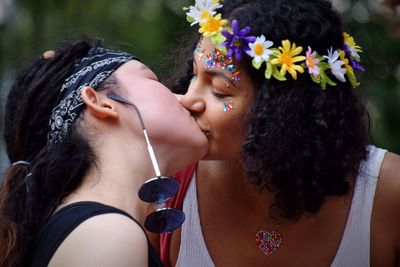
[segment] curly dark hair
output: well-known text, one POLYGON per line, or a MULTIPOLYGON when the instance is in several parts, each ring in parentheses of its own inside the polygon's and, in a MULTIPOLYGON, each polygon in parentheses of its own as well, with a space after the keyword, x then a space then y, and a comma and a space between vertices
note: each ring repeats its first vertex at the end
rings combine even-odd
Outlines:
POLYGON ((18 75, 6 99, 4 135, 8 157, 11 162, 22 160, 29 161, 32 166, 27 168, 23 165, 10 166, 6 172, 0 188, 0 266, 28 266, 34 241, 40 228, 48 219, 66 196, 72 192, 81 184, 83 176, 96 159, 93 151, 87 140, 79 132, 76 123, 71 132, 62 142, 52 145, 47 145, 47 135, 49 128, 49 118, 58 98, 60 89, 66 78, 70 76, 76 66, 92 47, 91 40, 82 39, 77 41, 63 43, 61 48, 55 51, 55 56, 47 59, 42 57, 33 62, 30 66, 18 75), (27 177, 28 172, 32 173, 27 177))
MULTIPOLYGON (((366 158, 366 146, 369 141, 369 117, 358 88, 354 90, 349 82, 338 82, 337 86, 329 86, 324 90, 307 75, 299 75, 297 80, 278 81, 274 79, 268 80, 264 78, 265 66, 257 71, 248 61, 243 64, 250 76, 255 89, 255 94, 250 113, 247 119, 246 139, 242 145, 242 158, 249 181, 262 189, 266 189, 274 193, 275 201, 269 208, 270 215, 276 215, 293 220, 298 219, 304 212, 315 213, 319 210, 327 196, 342 196, 348 194, 358 172, 359 162, 366 158)), ((250 26, 252 35, 258 36, 263 34, 277 46, 283 40, 287 39, 303 47, 309 46, 320 54, 326 54, 329 48, 342 49, 343 43, 343 30, 340 16, 333 10, 330 2, 323 0, 232 0, 223 2, 222 16, 230 21, 237 19, 240 27, 250 26)), ((172 80, 171 88, 178 93, 184 93, 193 74, 192 64, 194 47, 199 38, 197 34, 196 40, 186 47, 187 64, 172 80)))

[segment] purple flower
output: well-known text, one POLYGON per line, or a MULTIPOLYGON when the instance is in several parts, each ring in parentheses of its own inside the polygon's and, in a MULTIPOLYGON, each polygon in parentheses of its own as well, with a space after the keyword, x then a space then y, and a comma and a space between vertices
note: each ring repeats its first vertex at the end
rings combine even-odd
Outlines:
POLYGON ((365 68, 357 61, 352 59, 350 59, 350 63, 353 69, 365 72, 365 68))
POLYGON ((350 58, 351 54, 351 51, 349 46, 345 43, 343 45, 343 51, 344 51, 347 58, 350 58))
POLYGON ((231 25, 232 25, 233 34, 225 30, 222 31, 222 34, 228 39, 220 45, 222 47, 226 47, 228 55, 231 59, 234 53, 236 61, 240 61, 242 58, 242 54, 250 49, 247 43, 251 43, 256 40, 256 36, 246 36, 250 33, 250 28, 251 27, 247 26, 240 30, 239 29, 238 20, 233 20, 231 25))
POLYGON ((345 53, 346 57, 350 59, 350 64, 353 69, 365 72, 365 68, 359 63, 359 61, 352 59, 351 58, 351 51, 350 47, 346 44, 343 44, 343 50, 345 53))

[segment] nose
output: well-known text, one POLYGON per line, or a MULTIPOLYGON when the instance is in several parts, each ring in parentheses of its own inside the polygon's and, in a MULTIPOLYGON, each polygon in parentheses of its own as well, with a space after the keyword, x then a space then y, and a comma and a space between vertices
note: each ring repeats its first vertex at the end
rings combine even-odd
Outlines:
POLYGON ((199 88, 194 88, 193 85, 192 87, 193 83, 189 88, 185 95, 177 95, 177 98, 184 107, 193 113, 201 113, 205 111, 206 107, 205 101, 204 98, 200 92, 199 88))

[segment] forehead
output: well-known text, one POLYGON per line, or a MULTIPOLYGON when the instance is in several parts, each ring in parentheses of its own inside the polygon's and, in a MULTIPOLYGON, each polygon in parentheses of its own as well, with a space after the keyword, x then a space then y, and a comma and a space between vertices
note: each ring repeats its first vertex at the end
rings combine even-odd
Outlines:
POLYGON ((145 71, 149 70, 151 71, 146 65, 141 62, 137 60, 130 60, 121 66, 117 71, 121 70, 120 69, 124 70, 125 69, 132 71, 132 72, 135 71, 139 74, 141 73, 141 71, 145 70, 145 71))
POLYGON ((200 63, 205 63, 206 67, 220 68, 220 69, 232 72, 234 67, 238 72, 240 68, 239 66, 239 62, 230 58, 229 58, 220 51, 216 49, 215 45, 207 38, 202 38, 198 43, 194 52, 194 58, 197 64, 200 63))
POLYGON ((153 71, 144 64, 139 61, 135 60, 130 60, 121 66, 115 71, 115 75, 119 80, 143 78, 149 79, 153 79, 157 80, 157 77, 153 71))
POLYGON ((253 89, 252 83, 250 78, 247 72, 245 67, 239 62, 235 60, 231 59, 226 56, 221 52, 217 51, 215 45, 207 38, 200 39, 194 52, 194 57, 195 67, 197 67, 197 71, 205 72, 210 71, 223 73, 231 80, 232 84, 236 87, 246 87, 246 89, 253 89))

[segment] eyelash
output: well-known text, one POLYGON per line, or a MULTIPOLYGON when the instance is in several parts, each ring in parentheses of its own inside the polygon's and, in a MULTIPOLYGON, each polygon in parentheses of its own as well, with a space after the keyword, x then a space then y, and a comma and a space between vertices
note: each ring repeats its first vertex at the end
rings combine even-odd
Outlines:
MULTIPOLYGON (((227 97, 229 97, 229 95, 221 94, 216 92, 212 90, 212 94, 217 98, 219 99, 223 99, 227 97)), ((190 78, 190 83, 192 83, 197 77, 195 73, 193 73, 191 79, 190 78)))
POLYGON ((214 91, 212 91, 212 93, 216 98, 223 99, 227 97, 229 97, 229 95, 225 95, 223 94, 217 93, 214 91))

